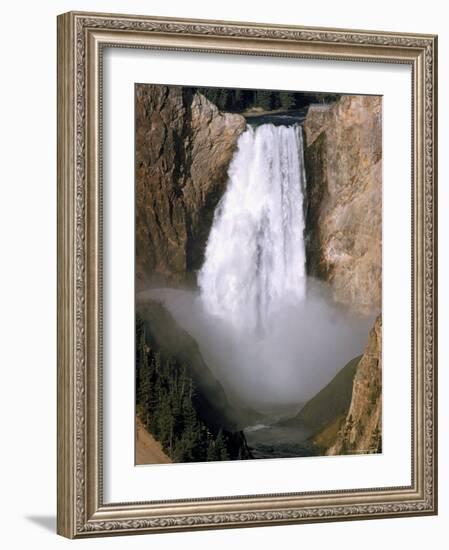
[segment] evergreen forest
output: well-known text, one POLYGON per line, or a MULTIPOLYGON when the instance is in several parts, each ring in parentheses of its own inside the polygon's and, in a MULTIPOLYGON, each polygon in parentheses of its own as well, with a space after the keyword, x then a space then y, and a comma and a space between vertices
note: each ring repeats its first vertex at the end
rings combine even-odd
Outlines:
POLYGON ((164 356, 149 344, 144 321, 138 318, 136 328, 136 412, 147 429, 162 446, 165 452, 173 462, 193 462, 247 459, 252 457, 241 432, 230 432, 211 422, 201 414, 200 398, 193 379, 189 373, 187 365, 183 364, 174 356, 164 356))
POLYGON ((300 110, 313 103, 323 104, 337 101, 341 96, 340 94, 330 93, 309 93, 279 90, 263 90, 220 88, 197 88, 192 90, 201 93, 221 110, 224 111, 241 113, 256 108, 269 112, 278 110, 283 111, 300 110))

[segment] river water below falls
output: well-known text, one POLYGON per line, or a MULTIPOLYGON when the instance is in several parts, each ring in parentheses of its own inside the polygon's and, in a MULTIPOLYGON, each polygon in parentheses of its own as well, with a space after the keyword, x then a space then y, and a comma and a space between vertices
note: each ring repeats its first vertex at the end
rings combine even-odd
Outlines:
POLYGON ((308 430, 295 427, 277 425, 258 424, 244 429, 246 440, 254 458, 260 459, 269 458, 289 458, 311 456, 317 455, 318 451, 308 439, 312 434, 308 430))

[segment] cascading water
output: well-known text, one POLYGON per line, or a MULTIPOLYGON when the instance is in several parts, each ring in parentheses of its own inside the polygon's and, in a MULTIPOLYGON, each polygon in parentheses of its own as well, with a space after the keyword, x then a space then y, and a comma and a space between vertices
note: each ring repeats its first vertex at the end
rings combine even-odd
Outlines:
POLYGON ((305 177, 301 126, 278 126, 264 124, 255 128, 249 127, 239 138, 236 151, 229 167, 227 188, 216 210, 205 253, 204 263, 198 275, 199 292, 176 289, 150 289, 146 296, 161 299, 176 321, 197 341, 204 360, 225 389, 230 400, 276 416, 273 411, 291 404, 298 407, 314 395, 350 360, 362 352, 371 319, 354 318, 337 307, 325 284, 306 277, 306 263, 304 233, 305 177))
POLYGON ((250 126, 238 139, 238 148, 228 170, 229 179, 227 189, 216 211, 206 250, 204 263, 198 278, 203 306, 208 313, 230 323, 235 329, 262 334, 269 329, 273 314, 286 302, 293 303, 304 300, 306 288, 304 229, 304 205, 305 179, 302 134, 300 126, 275 126, 271 124, 264 124, 254 129, 250 126))

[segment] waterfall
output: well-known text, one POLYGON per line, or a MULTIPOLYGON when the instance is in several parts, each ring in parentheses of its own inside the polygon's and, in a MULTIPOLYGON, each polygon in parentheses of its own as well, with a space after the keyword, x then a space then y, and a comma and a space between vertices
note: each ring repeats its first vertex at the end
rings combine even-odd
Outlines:
POLYGON ((214 220, 207 244, 204 263, 198 275, 198 282, 203 306, 207 313, 223 320, 239 331, 264 334, 268 331, 274 314, 286 303, 293 304, 304 300, 306 289, 305 251, 304 238, 304 208, 305 176, 303 156, 302 130, 300 126, 275 126, 271 124, 264 124, 254 128, 250 126, 239 138, 236 151, 229 167, 227 189, 215 211, 214 220))

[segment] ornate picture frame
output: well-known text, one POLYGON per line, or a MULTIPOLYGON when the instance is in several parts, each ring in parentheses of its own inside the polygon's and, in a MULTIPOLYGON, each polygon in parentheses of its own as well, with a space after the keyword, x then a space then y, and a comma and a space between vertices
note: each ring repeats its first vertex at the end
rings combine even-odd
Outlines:
POLYGON ((437 514, 437 248, 437 36, 379 32, 121 15, 71 12, 58 16, 58 473, 58 533, 69 538, 112 535, 360 519, 429 515, 437 514), (406 65, 411 68, 412 178, 411 277, 412 281, 411 342, 411 379, 411 484, 404 486, 315 491, 276 494, 265 493, 239 496, 227 495, 197 499, 153 500, 150 489, 147 502, 104 502, 103 458, 103 268, 102 257, 103 235, 102 217, 103 199, 102 117, 103 57, 104 48, 123 48, 228 54, 406 65))

